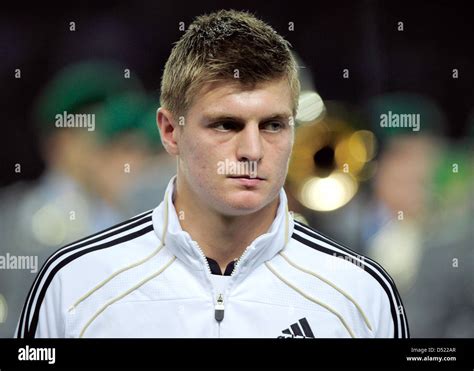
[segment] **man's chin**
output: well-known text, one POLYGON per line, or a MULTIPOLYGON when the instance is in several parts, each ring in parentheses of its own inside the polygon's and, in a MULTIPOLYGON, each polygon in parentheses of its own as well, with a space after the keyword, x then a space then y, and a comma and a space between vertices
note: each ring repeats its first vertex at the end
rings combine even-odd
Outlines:
POLYGON ((233 216, 249 215, 258 211, 265 207, 269 202, 260 195, 254 195, 238 194, 241 192, 237 192, 237 194, 225 200, 221 212, 226 215, 233 216))

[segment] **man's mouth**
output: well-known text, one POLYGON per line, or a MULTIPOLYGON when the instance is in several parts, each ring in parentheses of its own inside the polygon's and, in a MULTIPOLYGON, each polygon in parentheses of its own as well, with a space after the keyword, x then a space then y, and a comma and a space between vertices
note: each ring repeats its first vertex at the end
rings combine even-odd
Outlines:
POLYGON ((232 178, 239 178, 252 179, 265 180, 265 178, 244 174, 242 175, 231 175, 227 177, 232 178))
POLYGON ((257 189, 262 183, 266 179, 259 177, 251 176, 247 174, 244 174, 240 175, 236 175, 228 176, 229 180, 230 179, 234 182, 246 188, 247 189, 257 189))

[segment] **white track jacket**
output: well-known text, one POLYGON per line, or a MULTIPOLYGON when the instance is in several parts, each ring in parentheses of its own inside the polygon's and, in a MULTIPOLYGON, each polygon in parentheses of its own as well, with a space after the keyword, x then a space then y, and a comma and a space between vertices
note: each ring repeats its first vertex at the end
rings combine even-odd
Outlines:
POLYGON ((392 279, 377 263, 344 247, 304 224, 294 220, 288 211, 285 191, 281 189, 277 215, 268 232, 255 239, 236 262, 222 275, 215 272, 215 267, 188 233, 182 230, 173 202, 173 192, 176 177, 172 177, 164 198, 158 207, 108 229, 59 249, 44 263, 29 293, 15 335, 20 338, 133 337, 254 338, 302 337, 309 338, 408 338, 409 332, 402 302, 392 279))

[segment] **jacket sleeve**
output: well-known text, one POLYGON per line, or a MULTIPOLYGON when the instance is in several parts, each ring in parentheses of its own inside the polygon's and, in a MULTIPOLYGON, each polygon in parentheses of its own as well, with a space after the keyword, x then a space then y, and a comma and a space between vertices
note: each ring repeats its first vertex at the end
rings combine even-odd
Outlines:
POLYGON ((64 315, 61 302, 61 282, 60 275, 56 274, 48 285, 46 278, 47 274, 43 279, 38 282, 35 281, 33 285, 37 284, 35 291, 32 287, 31 294, 26 301, 23 310, 23 314, 20 318, 15 335, 17 338, 60 338, 65 337, 64 315), (29 310, 29 315, 27 318, 28 308, 29 310))
POLYGON ((380 338, 409 338, 408 324, 406 318, 405 309, 401 301, 401 299, 395 285, 388 285, 388 292, 381 288, 379 294, 377 302, 378 302, 378 317, 375 326, 375 337, 380 338))

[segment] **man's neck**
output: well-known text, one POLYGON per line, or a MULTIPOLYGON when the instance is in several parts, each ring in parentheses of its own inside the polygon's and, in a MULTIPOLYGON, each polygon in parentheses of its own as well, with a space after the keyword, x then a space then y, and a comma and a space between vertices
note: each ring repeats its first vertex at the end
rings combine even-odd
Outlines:
POLYGON ((275 219, 279 203, 278 197, 268 205, 254 213, 240 216, 225 216, 204 205, 189 194, 183 188, 180 190, 175 186, 173 202, 179 217, 179 221, 183 230, 189 233, 192 238, 197 242, 206 256, 215 260, 219 265, 223 273, 227 265, 232 261, 239 258, 250 243, 262 234, 266 233, 275 219))

